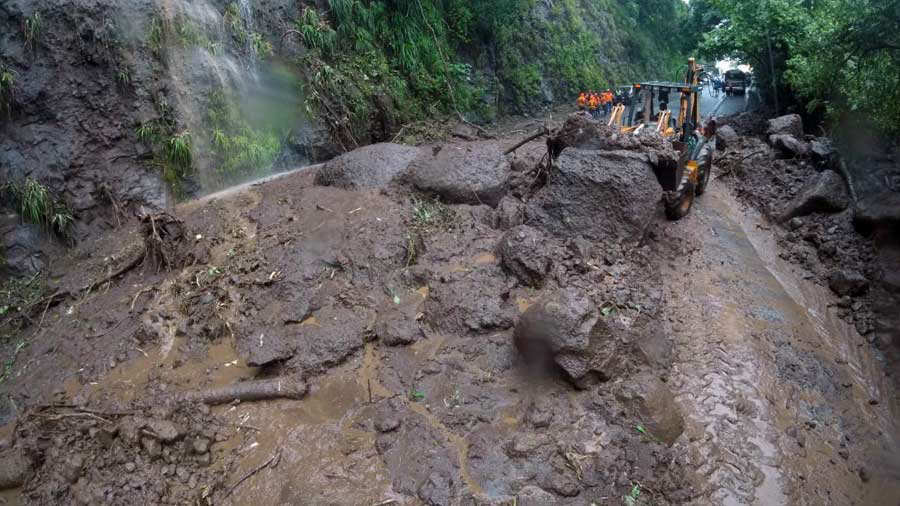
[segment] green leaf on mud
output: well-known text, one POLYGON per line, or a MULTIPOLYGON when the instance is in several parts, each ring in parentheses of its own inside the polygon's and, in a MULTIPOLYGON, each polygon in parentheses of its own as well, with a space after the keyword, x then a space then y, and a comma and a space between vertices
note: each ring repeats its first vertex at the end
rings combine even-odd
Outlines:
POLYGON ((393 299, 394 304, 398 305, 400 304, 400 300, 399 296, 395 295, 394 294, 393 299))
POLYGON ((420 401, 424 399, 426 395, 422 392, 418 390, 412 390, 409 394, 409 399, 412 401, 420 401))
POLYGON ((634 428, 639 432, 646 435, 647 433, 645 428, 641 425, 634 426, 636 427, 634 428))

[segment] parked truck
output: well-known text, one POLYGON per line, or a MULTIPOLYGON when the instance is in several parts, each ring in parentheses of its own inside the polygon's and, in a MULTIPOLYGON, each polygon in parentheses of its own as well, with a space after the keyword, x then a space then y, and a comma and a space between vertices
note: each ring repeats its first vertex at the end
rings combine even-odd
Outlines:
POLYGON ((743 94, 745 93, 749 83, 749 75, 737 69, 731 69, 733 70, 726 71, 724 75, 724 86, 726 95, 733 95, 738 93, 743 94))

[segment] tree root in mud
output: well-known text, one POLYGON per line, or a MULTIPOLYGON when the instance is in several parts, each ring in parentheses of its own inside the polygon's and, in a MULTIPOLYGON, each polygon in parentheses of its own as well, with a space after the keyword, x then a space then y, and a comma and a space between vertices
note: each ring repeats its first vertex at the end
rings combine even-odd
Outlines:
POLYGON ((146 251, 145 256, 153 261, 157 270, 176 268, 180 265, 179 260, 179 247, 187 241, 186 231, 183 221, 166 212, 161 212, 144 215, 141 219, 143 224, 142 229, 146 251))
POLYGON ((235 400, 242 401, 253 401, 277 399, 281 398, 288 399, 299 399, 305 396, 308 390, 306 382, 296 376, 269 379, 244 381, 231 385, 186 393, 181 395, 179 400, 186 402, 193 402, 211 405, 225 404, 235 400))
POLYGON ((548 135, 550 134, 548 127, 542 127, 539 131, 532 135, 524 139, 512 147, 504 151, 504 154, 510 154, 516 150, 520 147, 537 138, 541 136, 548 135))

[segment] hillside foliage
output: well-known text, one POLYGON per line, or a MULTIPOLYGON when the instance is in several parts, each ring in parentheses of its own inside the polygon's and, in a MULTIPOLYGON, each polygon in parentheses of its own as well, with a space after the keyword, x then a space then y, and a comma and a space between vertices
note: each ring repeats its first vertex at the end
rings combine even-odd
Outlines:
POLYGON ((329 117, 346 147, 374 140, 397 124, 438 115, 460 115, 475 120, 489 120, 504 114, 532 112, 544 105, 569 101, 578 90, 603 88, 626 84, 637 77, 655 77, 672 74, 683 58, 684 35, 678 24, 687 16, 687 7, 679 0, 489 0, 327 0, 327 10, 309 4, 296 22, 296 34, 309 51, 300 65, 311 70, 304 93, 309 111, 329 117), (373 118, 383 126, 369 139, 373 118))
POLYGON ((752 64, 761 90, 770 102, 783 111, 796 102, 808 114, 827 119, 834 126, 863 120, 885 134, 896 136, 900 131, 896 118, 900 113, 900 0, 768 0, 762 1, 692 0, 690 18, 702 35, 697 42, 702 53, 712 57, 730 57, 752 64))

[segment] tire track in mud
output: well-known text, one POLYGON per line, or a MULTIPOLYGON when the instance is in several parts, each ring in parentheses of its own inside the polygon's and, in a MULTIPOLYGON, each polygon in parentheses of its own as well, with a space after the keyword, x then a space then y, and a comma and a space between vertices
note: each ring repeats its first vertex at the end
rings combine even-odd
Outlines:
POLYGON ((801 285, 770 262, 774 253, 755 249, 775 246, 752 240, 749 225, 727 190, 715 184, 686 219, 671 225, 670 235, 684 238, 692 253, 683 252, 666 267, 667 323, 675 344, 675 363, 669 380, 686 416, 686 432, 679 441, 680 461, 693 471, 698 493, 691 504, 729 505, 836 504, 893 504, 889 497, 898 491, 898 484, 883 476, 868 486, 858 477, 869 453, 896 433, 891 420, 894 402, 880 411, 871 409, 868 399, 872 391, 884 391, 870 350, 856 351, 852 333, 825 317, 825 296, 800 298, 801 285))

